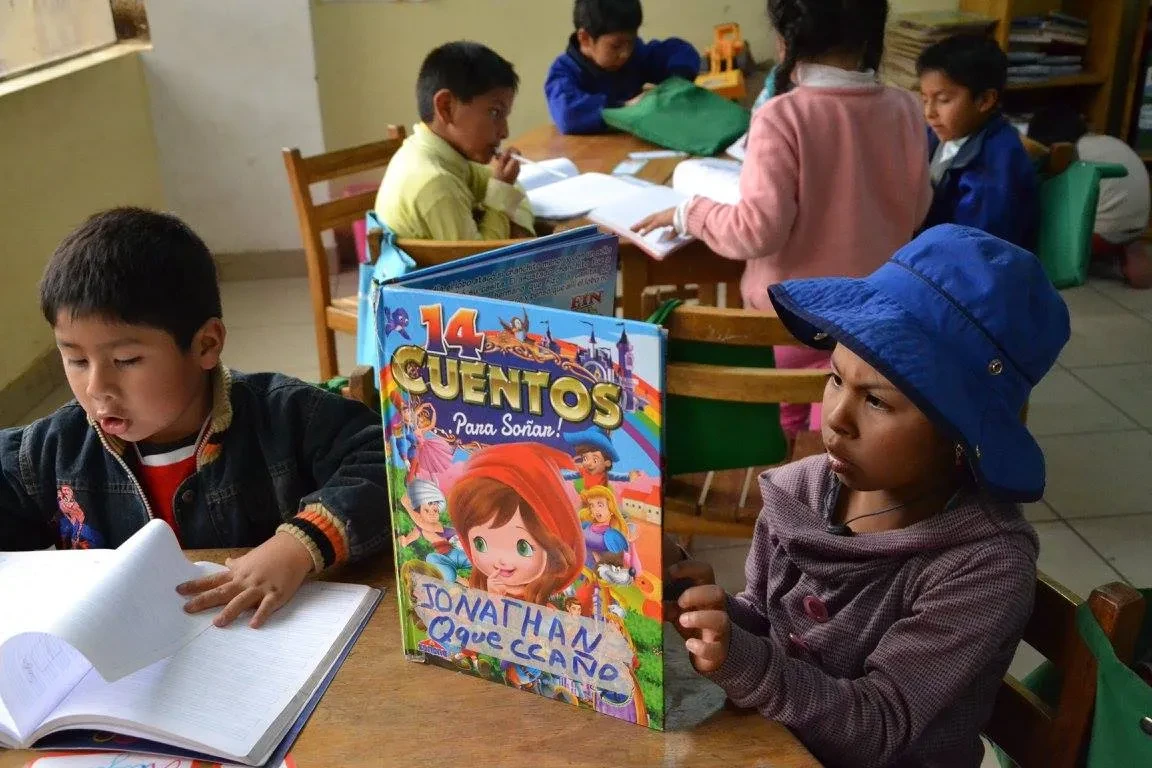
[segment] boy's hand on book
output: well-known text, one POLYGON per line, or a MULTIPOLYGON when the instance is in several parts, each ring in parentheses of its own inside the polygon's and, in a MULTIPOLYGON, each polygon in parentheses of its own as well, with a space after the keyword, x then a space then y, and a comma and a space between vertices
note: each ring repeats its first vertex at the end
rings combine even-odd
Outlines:
MULTIPOLYGON (((675 208, 670 208, 664 211, 649 215, 637 223, 632 227, 632 231, 644 236, 656 230, 667 228, 672 228, 674 224, 675 208)), ((670 230, 664 233, 662 239, 671 239, 676 233, 670 230)))
POLYGON ((684 597, 689 593, 702 588, 713 587, 716 591, 712 596, 713 600, 709 607, 723 609, 726 605, 726 597, 724 591, 715 584, 715 578, 712 566, 704 562, 690 559, 679 561, 667 568, 663 586, 664 608, 664 619, 672 624, 686 640, 690 636, 679 623, 678 619, 685 609, 684 597))
POLYGON ((305 547, 290 534, 279 533, 241 557, 225 561, 228 570, 180 585, 177 593, 190 598, 184 607, 187 612, 194 613, 219 606, 226 605, 213 622, 218 627, 226 626, 251 607, 256 611, 249 625, 255 629, 264 624, 270 615, 289 601, 314 567, 312 557, 305 547))
POLYGON ((515 184, 520 171, 520 163, 513 157, 520 152, 515 148, 509 148, 502 152, 496 154, 491 162, 490 167, 494 178, 508 184, 515 184))

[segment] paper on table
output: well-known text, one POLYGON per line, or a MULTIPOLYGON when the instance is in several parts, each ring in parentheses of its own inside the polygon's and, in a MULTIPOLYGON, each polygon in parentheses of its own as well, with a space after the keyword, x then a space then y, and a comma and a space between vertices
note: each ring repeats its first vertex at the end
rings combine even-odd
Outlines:
POLYGON ((683 157, 687 156, 686 152, 671 150, 654 150, 650 151, 639 151, 630 153, 629 158, 635 160, 644 160, 683 157))
MULTIPOLYGON (((158 759, 158 756, 133 753, 100 752, 100 753, 55 754, 37 758, 28 763, 26 768, 208 768, 240 768, 231 764, 209 763, 191 759, 169 758, 158 759)), ((282 762, 279 768, 293 768, 294 762, 289 758, 282 762)))
POLYGON ((684 161, 678 165, 673 174, 672 181, 673 188, 687 195, 700 195, 725 204, 734 204, 740 201, 739 183, 742 165, 737 161, 711 158, 703 158, 684 161))
POLYGON ((21 737, 36 726, 93 665, 105 679, 114 680, 166 657, 204 631, 211 623, 213 612, 191 615, 183 612, 184 599, 175 592, 176 585, 203 575, 206 570, 187 562, 169 525, 154 519, 115 551, 69 552, 44 551, 5 555, 0 565, 0 681, 0 696, 21 737))
POLYGON ((526 192, 530 192, 541 187, 561 181, 563 177, 573 177, 578 175, 579 171, 573 162, 566 158, 555 158, 531 163, 522 163, 517 181, 526 192))
POLYGON ((748 134, 746 133, 726 149, 726 154, 734 158, 739 161, 743 161, 746 156, 746 149, 748 134))
POLYGON ((584 215, 596 207, 626 196, 634 194, 635 186, 619 178, 599 173, 586 173, 537 188, 527 195, 536 217, 551 219, 570 219, 584 215))
POLYGON ((188 741, 199 742, 217 754, 243 760, 265 741, 277 744, 291 723, 283 718, 298 711, 289 704, 306 701, 312 690, 305 685, 311 677, 320 677, 341 649, 336 640, 349 629, 348 618, 372 589, 361 585, 310 582, 303 585, 292 601, 275 613, 264 626, 256 631, 243 622, 205 632, 170 657, 111 684, 92 673, 88 673, 45 723, 45 731, 91 721, 91 712, 143 728, 117 728, 130 733, 167 742, 192 748, 188 741), (179 732, 183 738, 166 738, 179 732))
POLYGON ((589 219, 610 229, 619 235, 636 243, 653 257, 661 259, 694 239, 684 236, 672 236, 669 229, 656 230, 645 236, 632 232, 630 228, 647 216, 679 205, 687 196, 667 186, 650 185, 642 189, 633 188, 633 193, 629 196, 598 207, 588 214, 589 219))

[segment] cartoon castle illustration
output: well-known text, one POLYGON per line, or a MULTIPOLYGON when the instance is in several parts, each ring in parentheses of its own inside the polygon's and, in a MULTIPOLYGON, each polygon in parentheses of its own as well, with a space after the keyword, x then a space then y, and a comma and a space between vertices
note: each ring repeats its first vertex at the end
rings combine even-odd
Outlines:
POLYGON ((611 382, 622 387, 622 397, 621 404, 626 412, 635 411, 642 406, 636 393, 633 369, 634 362, 633 347, 627 336, 626 329, 621 329, 621 335, 615 345, 616 351, 615 363, 610 346, 600 346, 596 338, 594 328, 588 323, 591 329, 588 346, 580 348, 576 355, 576 362, 586 368, 597 380, 611 382))

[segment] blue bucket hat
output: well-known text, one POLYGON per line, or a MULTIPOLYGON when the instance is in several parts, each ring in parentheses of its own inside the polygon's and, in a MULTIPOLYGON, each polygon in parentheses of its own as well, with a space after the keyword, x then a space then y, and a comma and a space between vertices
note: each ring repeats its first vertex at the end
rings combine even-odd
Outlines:
POLYGON ((896 253, 891 260, 867 278, 832 278, 789 281, 770 287, 770 297, 784 325, 803 343, 828 350, 840 343, 862 358, 899 388, 949 438, 962 445, 980 485, 993 496, 1008 501, 1029 502, 1041 499, 1046 481, 1043 453, 1019 417, 1030 391, 1051 368, 1070 335, 1069 311, 1032 253, 973 228, 951 225, 934 226, 896 253))

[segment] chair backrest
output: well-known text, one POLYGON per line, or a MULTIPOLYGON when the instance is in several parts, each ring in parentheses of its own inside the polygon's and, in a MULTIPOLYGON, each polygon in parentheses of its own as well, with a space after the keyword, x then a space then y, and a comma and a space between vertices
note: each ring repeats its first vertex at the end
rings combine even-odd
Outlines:
MULTIPOLYGON (((1022 639, 1050 661, 1058 672, 1060 691, 1050 701, 1027 688, 1013 677, 1005 677, 987 731, 988 736, 1022 768, 1071 768, 1079 764, 1082 749, 1089 735, 1096 692, 1096 661, 1080 636, 1076 620, 1078 598, 1041 573, 1037 581, 1034 608, 1022 639)), ((1116 650, 1118 659, 1130 664, 1145 608, 1140 593, 1127 584, 1112 583, 1095 589, 1088 600, 1090 609, 1116 650)))
MULTIPOLYGON (((435 241, 412 239, 396 239, 395 245, 414 260, 419 267, 428 267, 452 261, 461 258, 519 243, 523 239, 459 241, 435 241)), ((384 232, 378 228, 369 228, 366 235, 369 262, 374 262, 380 251, 384 232)))
POLYGON ((662 321, 668 332, 668 360, 665 382, 667 401, 666 462, 668 475, 769 465, 787 458, 787 443, 779 423, 778 403, 814 403, 822 400, 828 373, 818 370, 775 369, 771 347, 800 345, 775 314, 739 309, 680 305, 662 321), (702 440, 700 436, 738 426, 756 433, 756 440, 702 440))
POLYGON ((323 241, 323 232, 351 226, 375 206, 375 191, 369 191, 316 204, 311 189, 312 185, 330 181, 385 167, 402 145, 405 134, 403 127, 389 126, 387 130, 388 139, 347 149, 304 157, 298 148, 286 148, 282 150, 306 257, 314 317, 318 333, 327 328, 326 311, 331 302, 328 261, 323 241))

